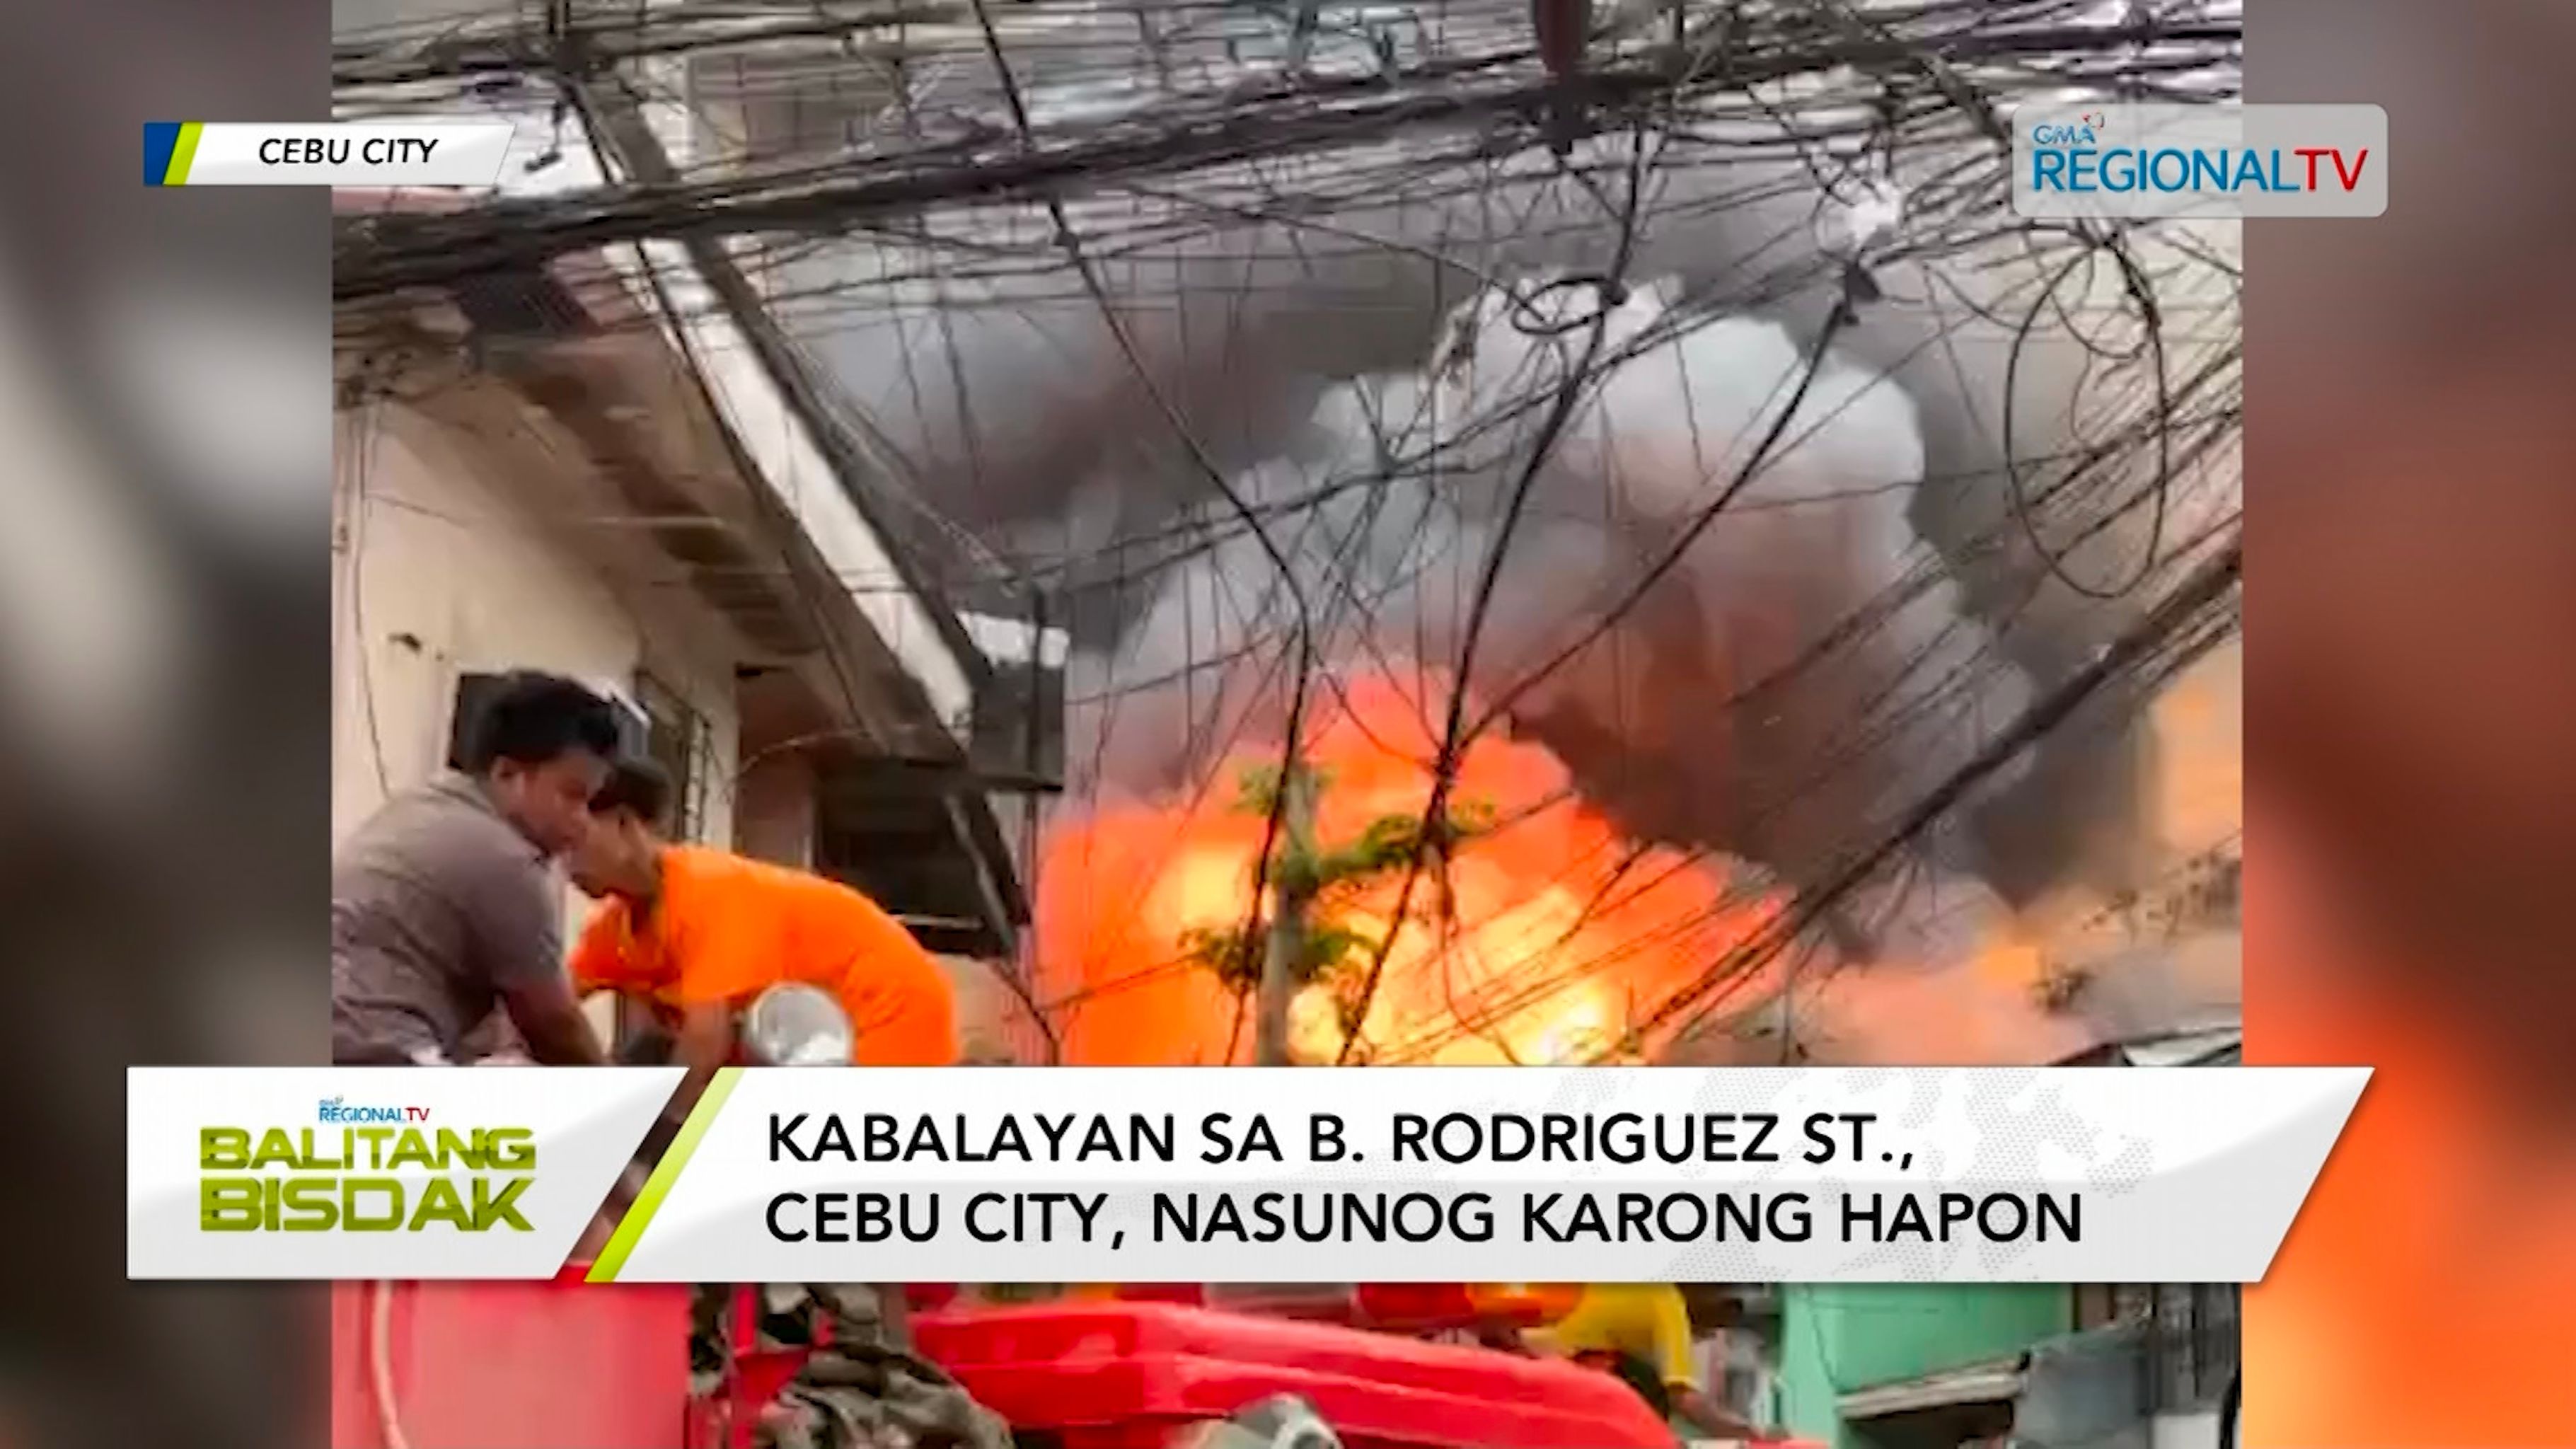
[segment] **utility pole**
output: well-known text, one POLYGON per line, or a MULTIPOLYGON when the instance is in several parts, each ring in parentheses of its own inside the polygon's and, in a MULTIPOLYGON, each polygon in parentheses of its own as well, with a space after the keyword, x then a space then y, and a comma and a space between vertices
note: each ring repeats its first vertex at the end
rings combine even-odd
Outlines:
MULTIPOLYGON (((1274 777, 1266 768, 1247 772, 1233 810, 1262 818, 1271 847, 1260 870, 1267 913, 1256 910, 1236 926, 1183 932, 1184 955, 1217 975, 1254 1018, 1253 1065, 1290 1066, 1290 1012, 1301 991, 1317 985, 1331 990, 1345 1017, 1344 1030, 1356 1036, 1360 1028, 1347 1014, 1364 1014, 1373 979, 1363 985, 1353 957, 1387 945, 1350 930, 1335 917, 1336 895, 1403 872, 1431 843, 1419 818, 1401 814, 1382 815, 1350 839, 1332 842, 1318 840, 1320 799, 1330 784, 1329 773, 1292 757, 1274 777)), ((1438 849, 1486 827, 1454 813, 1438 849)), ((1468 807, 1467 814, 1482 817, 1482 807, 1468 807)))
POLYGON ((1301 75, 1308 65, 1320 19, 1321 0, 1298 0, 1292 15, 1291 31, 1286 53, 1284 69, 1291 75, 1301 75))
POLYGON ((1316 777, 1301 761, 1284 761, 1280 779, 1280 848, 1268 869, 1274 901, 1268 925, 1255 1003, 1255 1066, 1290 1066, 1289 1037, 1290 1007, 1301 985, 1301 959, 1306 952, 1308 920, 1316 885, 1315 841, 1316 777))

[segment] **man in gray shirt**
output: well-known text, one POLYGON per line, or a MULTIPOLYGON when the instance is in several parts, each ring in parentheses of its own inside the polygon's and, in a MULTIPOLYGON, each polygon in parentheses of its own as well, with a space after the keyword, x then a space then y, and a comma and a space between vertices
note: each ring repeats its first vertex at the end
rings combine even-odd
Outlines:
POLYGON ((335 863, 332 900, 333 1060, 338 1065, 461 1065, 469 1037, 500 1007, 535 1061, 561 1065, 602 1064, 605 1055, 581 1013, 564 966, 560 892, 548 862, 578 843, 589 824, 588 805, 619 747, 615 707, 573 680, 519 672, 497 689, 469 734, 462 770, 390 799, 347 840, 335 863))

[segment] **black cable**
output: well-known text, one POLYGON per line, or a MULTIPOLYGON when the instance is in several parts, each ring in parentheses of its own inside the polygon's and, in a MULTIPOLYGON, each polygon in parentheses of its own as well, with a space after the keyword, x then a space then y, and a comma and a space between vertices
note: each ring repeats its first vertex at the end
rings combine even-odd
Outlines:
MULTIPOLYGON (((647 238, 841 230, 948 201, 1044 199, 1067 187, 1095 188, 1114 179, 1338 148, 1431 128, 1460 128, 1538 114, 1554 94, 1551 82, 1526 78, 1531 51, 1513 47, 1415 66, 1396 78, 1320 79, 1246 98, 1240 87, 1221 87, 1166 102, 1160 117, 1063 128, 1066 143, 1001 150, 986 142, 937 143, 854 167, 843 160, 661 185, 613 187, 543 200, 504 202, 447 215, 385 215, 345 225, 335 248, 334 297, 344 303, 414 286, 438 285, 588 247, 647 238)), ((1990 25, 1953 32, 1794 46, 1734 58, 1734 85, 1761 84, 1930 56, 1949 66, 1980 60, 2005 65, 2054 54, 2108 50, 2136 41, 2142 32, 2121 27, 2063 26, 2022 29, 1990 25)), ((1596 109, 1639 111, 1668 104, 1707 85, 1682 57, 1599 69, 1586 82, 1596 109)), ((2215 46, 2211 62, 2224 61, 2241 41, 2241 25, 2214 22, 2156 28, 2155 39, 2215 46)))
MULTIPOLYGON (((1397 938, 1402 934, 1426 858, 1436 859, 1445 871, 1450 845, 1449 799, 1466 746, 1473 737, 1466 714, 1477 647, 1496 592, 1512 538, 1536 484, 1567 424, 1598 380, 1595 370, 1616 305, 1608 294, 1613 285, 1624 291, 1624 275, 1632 259, 1647 154, 1642 123, 1632 138, 1630 184, 1607 284, 1599 287, 1588 338, 1580 356, 1556 386, 1553 405, 1541 423, 1529 455, 1507 499, 1501 527, 1488 551, 1472 600, 1453 678, 1440 746, 1418 836, 1391 912, 1387 931, 1375 948, 1356 1001, 1355 1020, 1365 1023, 1397 938)), ((1335 1064, 1345 1063, 1361 1037, 1356 1030, 1343 1040, 1335 1064)))
POLYGON ((2193 573, 2140 622, 2103 649, 2091 663, 2029 706, 2006 730, 1911 807, 1893 827, 1852 856, 1817 888, 1798 894, 1776 928, 1716 965, 1700 983, 1677 995, 1650 1015, 1650 1029, 1690 1012, 1676 1032, 1688 1032, 1701 1018, 1694 1005, 1717 989, 1770 957, 1876 872, 1887 859, 1951 811, 1977 787, 2064 722, 2113 679, 2143 663, 2209 609, 2229 597, 2242 578, 2242 541, 2236 538, 2193 573))

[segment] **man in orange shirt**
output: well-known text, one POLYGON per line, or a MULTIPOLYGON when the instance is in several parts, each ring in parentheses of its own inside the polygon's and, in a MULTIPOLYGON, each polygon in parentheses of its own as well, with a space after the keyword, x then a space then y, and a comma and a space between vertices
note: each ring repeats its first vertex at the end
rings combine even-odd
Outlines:
POLYGON ((570 860, 575 883, 601 902, 575 950, 570 969, 578 991, 609 990, 646 1004, 675 1036, 674 1058, 690 1071, 671 1112, 683 1117, 709 1080, 736 1054, 736 1017, 763 989, 792 981, 833 991, 850 1018, 855 1064, 886 1066, 952 1065, 957 1053, 953 991, 939 965, 895 919, 855 890, 821 877, 706 848, 670 844, 656 828, 670 796, 668 780, 648 763, 619 763, 591 803, 591 829, 570 860))

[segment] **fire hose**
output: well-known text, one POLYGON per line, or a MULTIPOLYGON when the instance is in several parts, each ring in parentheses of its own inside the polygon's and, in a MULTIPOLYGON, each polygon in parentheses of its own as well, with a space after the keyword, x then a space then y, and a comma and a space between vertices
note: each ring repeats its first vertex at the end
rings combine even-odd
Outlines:
MULTIPOLYGON (((835 1328, 831 1341, 819 1348, 765 1417, 762 1438, 771 1444, 829 1449, 862 1449, 892 1436, 911 1443, 949 1443, 979 1449, 1007 1449, 1008 1429, 940 1370, 878 1337, 885 1321, 873 1290, 860 1285, 809 1285, 804 1290, 835 1328)), ((851 1025, 831 996, 811 987, 788 985, 768 990, 742 1014, 740 1035, 745 1058, 760 1065, 835 1065, 851 1060, 851 1025)), ((365 1322, 367 1379, 381 1449, 413 1449, 402 1419, 392 1360, 393 1281, 376 1281, 370 1288, 365 1322)))
MULTIPOLYGON (((366 1353, 368 1382, 382 1449, 412 1449, 401 1419, 398 1396, 394 1387, 391 1356, 391 1313, 394 1283, 381 1280, 371 1285, 368 1315, 366 1353)), ((507 1066, 528 1064, 528 1059, 505 1051, 475 1062, 479 1066, 507 1066)))
POLYGON ((412 1449, 401 1421, 392 1372, 390 1342, 391 1309, 394 1285, 387 1280, 372 1284, 368 1333, 367 1356, 370 1391, 383 1449, 412 1449))

